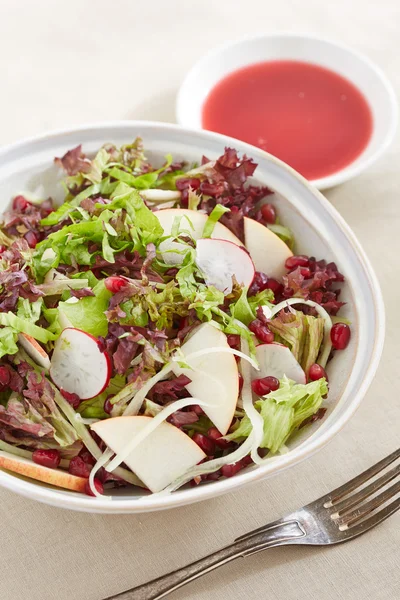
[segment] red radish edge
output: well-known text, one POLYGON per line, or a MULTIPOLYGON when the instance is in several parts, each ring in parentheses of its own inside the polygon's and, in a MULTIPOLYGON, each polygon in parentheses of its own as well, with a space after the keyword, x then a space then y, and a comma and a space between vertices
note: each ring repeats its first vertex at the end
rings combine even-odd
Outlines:
MULTIPOLYGON (((91 334, 80 329, 71 327, 67 327, 61 332, 60 337, 69 330, 81 333, 85 335, 95 342, 98 348, 100 353, 104 355, 106 361, 107 371, 107 375, 103 387, 97 392, 92 396, 83 398, 85 397, 79 396, 83 400, 87 400, 95 397, 99 395, 108 387, 111 377, 112 369, 112 365, 111 360, 109 355, 106 351, 102 349, 100 344, 97 338, 91 334)), ((53 382, 60 390, 64 389, 62 385, 60 386, 54 378, 52 374, 52 370, 50 365, 49 373, 53 382)), ((73 392, 69 392, 66 390, 69 393, 75 393, 73 392)))

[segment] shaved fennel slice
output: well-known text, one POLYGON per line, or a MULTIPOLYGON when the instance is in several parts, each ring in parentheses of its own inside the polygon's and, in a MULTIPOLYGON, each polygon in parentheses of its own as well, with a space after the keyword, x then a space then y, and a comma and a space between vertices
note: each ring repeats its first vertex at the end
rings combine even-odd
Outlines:
POLYGON ((268 307, 269 314, 265 313, 267 318, 271 318, 289 305, 302 304, 308 305, 314 308, 324 320, 324 337, 320 352, 318 359, 318 364, 325 368, 332 348, 332 342, 331 344, 330 334, 332 326, 332 319, 325 309, 319 304, 311 300, 307 300, 299 298, 290 298, 278 304, 271 311, 268 307))
POLYGON ((233 452, 223 457, 206 462, 196 466, 186 472, 185 474, 178 478, 163 490, 153 495, 153 496, 165 495, 174 491, 196 477, 215 472, 225 465, 232 464, 239 461, 250 453, 255 443, 254 440, 255 436, 253 430, 247 439, 233 452))
POLYGON ((114 395, 112 404, 116 404, 118 401, 123 400, 131 396, 130 401, 123 413, 123 416, 133 416, 137 415, 147 394, 155 384, 169 375, 172 369, 172 363, 168 363, 158 373, 148 380, 136 394, 132 394, 130 391, 134 386, 135 382, 129 384, 124 388, 115 396, 114 395))
MULTIPOLYGON (((251 423, 254 434, 254 443, 251 450, 251 457, 254 463, 259 464, 264 460, 258 455, 258 448, 260 447, 264 434, 264 422, 262 417, 255 407, 254 408, 251 384, 251 375, 249 362, 242 359, 241 362, 241 371, 243 380, 242 395, 242 400, 243 408, 251 423)), ((247 341, 242 338, 241 341, 241 347, 243 354, 247 355, 249 348, 247 341)))
POLYGON ((240 351, 227 347, 210 347, 212 348, 203 349, 192 353, 187 356, 180 356, 176 355, 171 359, 176 362, 183 362, 191 360, 206 355, 213 353, 229 353, 239 357, 244 360, 249 362, 256 370, 260 370, 259 369, 258 363, 247 355, 240 351))
POLYGON ((113 455, 113 450, 107 449, 98 459, 94 466, 93 466, 89 476, 89 485, 91 490, 96 497, 104 497, 104 495, 99 493, 96 488, 94 481, 95 476, 101 467, 105 466, 109 461, 113 455))
POLYGON ((142 429, 129 443, 121 452, 117 454, 109 464, 105 467, 107 471, 111 472, 120 465, 143 440, 149 435, 164 421, 171 415, 178 410, 191 405, 196 404, 200 406, 209 406, 209 404, 197 398, 187 397, 174 402, 162 409, 157 415, 152 418, 151 422, 142 429))

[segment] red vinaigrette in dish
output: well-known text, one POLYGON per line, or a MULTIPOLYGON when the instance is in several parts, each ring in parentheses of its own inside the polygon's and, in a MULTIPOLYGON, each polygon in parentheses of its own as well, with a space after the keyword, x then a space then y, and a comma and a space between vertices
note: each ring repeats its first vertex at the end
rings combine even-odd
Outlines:
POLYGON ((365 149, 372 135, 373 120, 369 104, 359 89, 351 81, 328 69, 314 64, 290 60, 276 60, 257 63, 238 69, 219 81, 206 98, 203 108, 202 124, 205 129, 221 133, 244 141, 261 148, 284 161, 310 180, 315 180, 335 173, 351 164, 365 149))
POLYGON ((250 464, 259 464, 275 453, 285 451, 287 440, 310 421, 323 418, 331 354, 345 350, 350 338, 350 326, 337 315, 341 308, 340 287, 344 280, 335 263, 293 253, 293 233, 279 221, 279 206, 268 187, 248 184, 258 165, 229 147, 215 161, 203 157, 200 166, 176 161, 169 154, 159 168, 148 162, 140 138, 120 148, 106 143, 91 160, 77 146, 55 162, 65 170, 65 203, 56 208, 51 199, 35 203, 20 195, 2 217, 0 237, 0 467, 53 485, 95 496, 109 493, 109 489, 130 485, 144 487, 155 493, 169 493, 189 482, 193 485, 232 476, 250 464))

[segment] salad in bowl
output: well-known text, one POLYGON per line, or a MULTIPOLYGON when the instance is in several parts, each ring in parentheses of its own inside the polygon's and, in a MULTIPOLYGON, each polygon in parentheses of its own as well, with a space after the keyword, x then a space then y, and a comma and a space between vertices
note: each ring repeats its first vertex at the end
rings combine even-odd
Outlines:
POLYGON ((65 489, 100 497, 112 493, 113 488, 137 486, 153 494, 168 494, 187 484, 198 487, 234 475, 246 467, 264 464, 270 457, 287 451, 287 443, 298 431, 325 416, 330 358, 347 347, 351 333, 349 321, 340 316, 343 277, 336 264, 320 256, 294 255, 294 236, 281 220, 279 204, 269 188, 254 184, 252 177, 258 164, 228 146, 216 161, 200 156, 197 164, 166 157, 163 164, 154 165, 147 157, 140 138, 125 146, 106 144, 90 159, 79 145, 54 161, 64 173, 65 200, 58 207, 50 197, 39 202, 26 195, 16 195, 2 218, 0 234, 0 468, 65 489))

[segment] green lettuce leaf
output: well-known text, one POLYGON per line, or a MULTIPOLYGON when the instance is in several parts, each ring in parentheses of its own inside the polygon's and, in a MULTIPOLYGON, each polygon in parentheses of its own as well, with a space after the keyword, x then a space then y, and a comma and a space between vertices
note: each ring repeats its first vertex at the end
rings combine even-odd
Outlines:
POLYGON ((294 236, 291 230, 287 227, 281 225, 277 223, 273 224, 268 224, 268 228, 274 233, 283 241, 284 241, 289 248, 293 250, 295 239, 294 241, 294 236))
POLYGON ((17 316, 21 318, 30 321, 31 323, 35 323, 39 320, 41 313, 43 304, 43 300, 44 299, 40 298, 34 302, 30 302, 28 299, 19 297, 17 305, 17 316))
POLYGON ((94 418, 103 419, 108 417, 109 415, 104 412, 104 404, 108 396, 115 396, 126 384, 126 377, 121 375, 116 375, 111 379, 107 388, 99 395, 94 398, 81 402, 77 410, 85 418, 94 418))
POLYGON ((222 216, 224 214, 227 212, 230 212, 230 209, 226 207, 221 204, 217 204, 213 209, 209 216, 207 220, 202 234, 202 238, 210 238, 214 230, 216 224, 222 216))
POLYGON ((0 327, 0 357, 7 355, 12 355, 18 353, 17 339, 17 335, 11 327, 0 327))
POLYGON ((72 303, 68 302, 60 302, 58 306, 58 310, 63 313, 72 324, 72 326, 91 334, 96 337, 102 336, 106 336, 108 331, 108 322, 105 313, 108 307, 109 300, 112 295, 105 287, 104 281, 102 279, 92 290, 95 295, 82 298, 76 302, 72 303))
POLYGON ((238 320, 247 325, 256 318, 256 312, 258 307, 267 305, 270 306, 274 296, 272 290, 268 289, 258 293, 254 296, 248 297, 248 288, 243 288, 239 299, 234 303, 230 304, 230 311, 233 317, 238 320))
MULTIPOLYGON (((47 343, 48 341, 56 339, 56 336, 50 331, 36 325, 26 319, 20 317, 11 312, 0 313, 0 325, 11 328, 14 333, 24 333, 43 343, 47 343)), ((7 338, 10 341, 9 335, 7 338)))
MULTIPOLYGON (((255 402, 255 406, 263 418, 264 422, 264 436, 260 447, 269 449, 271 453, 276 453, 282 448, 290 436, 299 428, 301 424, 318 411, 322 404, 323 398, 328 392, 327 382, 324 378, 307 384, 298 384, 285 377, 280 381, 280 388, 274 392, 270 392, 267 396, 255 402)), ((226 436, 226 440, 240 440, 249 436, 252 430, 250 419, 244 415, 235 431, 226 436)))

